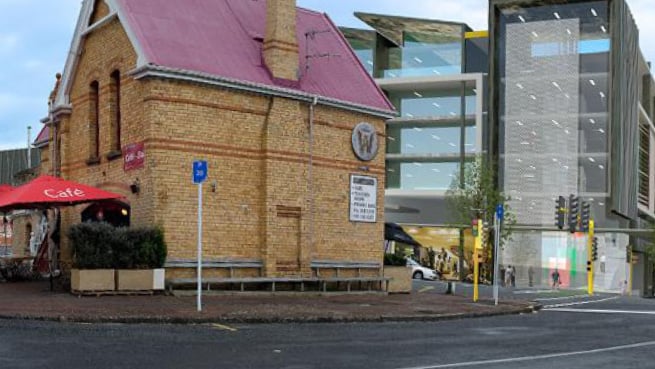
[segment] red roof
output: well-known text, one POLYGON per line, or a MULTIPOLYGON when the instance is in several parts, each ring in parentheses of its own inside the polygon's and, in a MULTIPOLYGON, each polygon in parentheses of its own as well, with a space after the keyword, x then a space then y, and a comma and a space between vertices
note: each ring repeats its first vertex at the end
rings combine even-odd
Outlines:
POLYGON ((38 146, 41 144, 48 142, 50 137, 49 126, 45 125, 44 126, 38 135, 33 144, 36 146, 38 146))
MULTIPOLYGON (((182 1, 160 0, 118 0, 121 12, 137 40, 140 48, 148 62, 157 66, 204 73, 211 75, 270 86, 289 88, 274 80, 263 63, 262 41, 265 31, 266 1, 222 0, 190 0, 182 1)), ((393 106, 363 67, 338 29, 325 14, 298 8, 297 15, 297 37, 299 46, 301 77, 298 84, 290 88, 301 91, 385 111, 394 111, 393 106), (313 38, 306 38, 306 32, 317 31, 313 38), (307 54, 314 56, 329 54, 331 56, 306 58, 307 54)))

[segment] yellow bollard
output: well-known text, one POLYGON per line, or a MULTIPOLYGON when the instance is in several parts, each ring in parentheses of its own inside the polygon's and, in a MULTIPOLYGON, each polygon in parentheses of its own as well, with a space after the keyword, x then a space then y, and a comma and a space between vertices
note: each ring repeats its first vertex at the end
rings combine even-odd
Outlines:
POLYGON ((473 301, 477 303, 479 296, 479 253, 482 249, 482 220, 478 219, 476 225, 477 229, 477 233, 475 237, 474 247, 473 254, 474 272, 473 279, 474 279, 473 284, 473 301))
POLYGON ((587 251, 588 255, 587 268, 588 290, 588 294, 592 297, 594 289, 593 267, 594 265, 592 255, 592 245, 594 237, 594 221, 590 219, 589 224, 589 229, 587 241, 587 251))

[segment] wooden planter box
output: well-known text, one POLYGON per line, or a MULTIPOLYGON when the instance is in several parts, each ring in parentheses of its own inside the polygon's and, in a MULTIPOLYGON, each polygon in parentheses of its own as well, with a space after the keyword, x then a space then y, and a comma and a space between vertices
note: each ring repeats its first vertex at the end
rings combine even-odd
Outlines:
POLYGON ((82 292, 87 291, 92 292, 115 291, 115 273, 114 269, 92 269, 88 270, 72 269, 71 272, 71 290, 78 292, 82 292))
POLYGON ((412 269, 405 266, 392 266, 384 265, 384 277, 390 277, 388 293, 411 293, 412 289, 412 277, 411 273, 412 269))
POLYGON ((164 290, 165 270, 163 269, 141 269, 137 270, 117 270, 116 283, 118 291, 141 291, 164 290))

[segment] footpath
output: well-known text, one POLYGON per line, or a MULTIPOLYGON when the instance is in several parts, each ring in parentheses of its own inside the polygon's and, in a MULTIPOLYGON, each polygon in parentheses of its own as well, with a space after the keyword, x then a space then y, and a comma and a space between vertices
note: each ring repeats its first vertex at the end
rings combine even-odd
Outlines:
POLYGON ((511 314, 531 313, 540 307, 531 302, 518 300, 503 301, 496 307, 491 300, 483 299, 474 304, 469 297, 448 295, 444 293, 378 294, 301 294, 263 293, 242 294, 214 293, 203 296, 203 312, 197 312, 196 296, 172 296, 161 294, 142 296, 105 296, 79 297, 63 291, 50 292, 48 282, 27 282, 23 283, 0 283, 0 319, 20 319, 96 323, 108 322, 125 323, 170 323, 174 324, 215 323, 273 323, 296 322, 366 322, 459 319, 511 314))

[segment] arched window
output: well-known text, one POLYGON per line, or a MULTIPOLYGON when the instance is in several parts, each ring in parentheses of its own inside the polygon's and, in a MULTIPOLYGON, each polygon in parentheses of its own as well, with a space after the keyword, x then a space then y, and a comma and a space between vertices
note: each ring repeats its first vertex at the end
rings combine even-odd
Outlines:
POLYGON ((89 161, 95 161, 99 160, 100 146, 100 137, 99 111, 100 113, 99 104, 99 96, 100 90, 98 81, 94 81, 90 84, 89 99, 89 148, 90 146, 89 155, 89 161))
POLYGON ((110 154, 112 157, 116 156, 121 149, 121 92, 120 77, 121 79, 120 71, 116 70, 111 75, 111 83, 110 87, 111 97, 110 105, 111 111, 111 143, 110 154))

